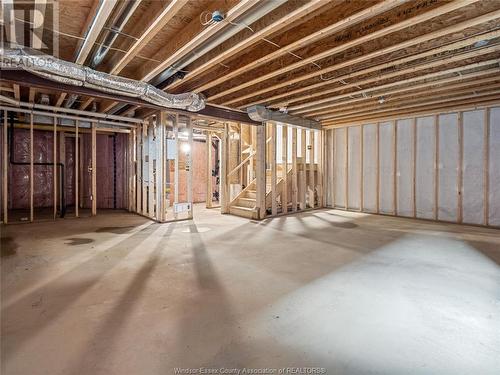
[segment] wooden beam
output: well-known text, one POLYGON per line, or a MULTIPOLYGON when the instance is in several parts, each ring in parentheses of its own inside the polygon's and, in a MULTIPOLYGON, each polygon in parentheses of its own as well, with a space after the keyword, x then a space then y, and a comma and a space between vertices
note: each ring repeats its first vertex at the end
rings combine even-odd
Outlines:
MULTIPOLYGON (((339 91, 337 88, 322 90, 318 90, 323 87, 331 85, 334 82, 338 82, 341 80, 350 80, 361 75, 381 71, 419 59, 430 57, 443 52, 447 52, 469 46, 482 40, 492 39, 500 36, 500 30, 494 31, 448 44, 419 53, 392 60, 388 62, 357 70, 354 72, 335 77, 331 79, 310 85, 304 86, 293 90, 289 90, 285 93, 272 96, 265 99, 266 103, 272 103, 272 107, 277 107, 287 105, 289 110, 295 111, 301 108, 305 108, 314 104, 314 102, 290 106, 290 104, 307 100, 334 92, 339 91), (305 92, 306 94, 295 98, 291 96, 305 92), (284 100, 276 102, 279 98, 284 98, 284 100)), ((336 66, 341 68, 348 64, 352 65, 364 61, 364 56, 359 57, 336 66)), ((342 89, 355 86, 352 81, 350 85, 342 86, 342 89)), ((262 103, 262 100, 246 104, 248 105, 262 103)))
POLYGON ((53 171, 52 169, 53 175, 53 218, 55 221, 57 214, 57 198, 58 194, 57 187, 57 175, 58 171, 57 166, 57 119, 55 116, 53 119, 53 171))
POLYGON ((291 199, 292 201, 292 212, 297 212, 298 197, 297 164, 297 133, 298 129, 296 127, 292 127, 292 175, 291 173, 292 181, 291 199))
MULTIPOLYGON (((446 89, 457 89, 467 87, 479 87, 483 84, 491 83, 497 79, 494 75, 492 78, 492 72, 500 72, 500 68, 493 68, 465 75, 454 76, 449 78, 436 81, 427 82, 420 84, 410 86, 406 86, 392 90, 385 91, 379 95, 385 97, 390 95, 390 101, 398 99, 412 97, 421 94, 434 93, 446 89), (406 94, 398 95, 399 93, 408 92, 410 93, 406 94), (485 75, 489 76, 485 78, 478 78, 485 75), (473 80, 469 80, 472 78, 476 78, 473 80)), ((373 93, 372 96, 366 97, 361 97, 353 99, 340 101, 332 104, 327 108, 332 110, 332 113, 335 107, 345 108, 349 104, 348 108, 363 108, 370 102, 374 102, 378 103, 379 96, 373 93)), ((309 116, 320 114, 319 111, 308 115, 309 116)))
POLYGON ((55 104, 56 107, 60 107, 62 104, 67 95, 67 93, 65 92, 61 92, 63 93, 60 93, 57 100, 55 104))
POLYGON ((34 103, 36 95, 36 89, 32 87, 30 87, 29 90, 29 103, 34 103))
POLYGON ((490 109, 486 108, 484 111, 484 137, 483 168, 484 166, 483 173, 484 195, 484 225, 489 226, 489 166, 490 134, 490 109))
POLYGON ((306 130, 305 128, 301 128, 301 150, 302 161, 301 159, 302 172, 300 182, 301 180, 300 201, 300 209, 303 210, 306 208, 307 181, 307 159, 306 157, 307 153, 306 130))
POLYGON ((277 146, 277 127, 276 123, 267 123, 270 128, 271 135, 270 140, 270 149, 271 181, 271 212, 273 216, 277 214, 277 167, 276 162, 277 154, 276 150, 277 146))
POLYGON ((13 86, 14 94, 14 98, 19 101, 21 100, 20 91, 20 85, 18 84, 14 84, 13 86))
POLYGON ((34 140, 33 123, 34 117, 32 112, 30 115, 30 167, 29 165, 30 181, 30 222, 34 222, 34 140))
POLYGON ((380 213, 380 124, 378 121, 376 124, 376 214, 380 213))
POLYGON ((361 170, 360 179, 360 211, 363 212, 364 210, 364 126, 360 124, 360 156, 359 154, 360 160, 360 172, 361 170))
POLYGON ((314 160, 315 156, 315 130, 309 130, 309 142, 308 149, 310 146, 309 153, 309 181, 310 189, 308 189, 309 201, 309 206, 314 209, 315 205, 315 164, 314 160))
MULTIPOLYGON (((172 65, 204 43, 215 34, 226 27, 234 27, 228 23, 230 22, 234 22, 237 18, 256 5, 256 0, 243 0, 228 11, 225 17, 225 22, 219 22, 205 28, 199 33, 178 49, 169 53, 167 58, 146 74, 142 76, 141 81, 149 81, 157 75, 172 65)), ((171 46, 167 46, 167 50, 172 47, 171 46)))
POLYGON ((458 167, 457 180, 458 202, 457 200, 458 223, 462 223, 463 219, 463 169, 464 147, 463 137, 464 131, 463 116, 463 112, 458 112, 458 140, 459 154, 458 167))
POLYGON ((91 211, 91 215, 94 216, 97 214, 97 190, 96 171, 97 167, 96 154, 96 123, 92 121, 91 136, 91 165, 92 169, 91 174, 91 194, 92 198, 91 211))
POLYGON ((391 121, 392 125, 394 129, 393 134, 393 189, 393 213, 396 217, 398 215, 397 194, 397 139, 397 122, 395 121, 391 121))
POLYGON ((206 162, 207 175, 206 186, 206 208, 212 208, 213 204, 212 200, 213 192, 213 187, 212 164, 212 134, 210 131, 206 131, 206 154, 205 152, 206 162))
MULTIPOLYGON (((370 41, 390 34, 429 20, 443 14, 447 13, 478 1, 479 0, 461 0, 446 4, 430 11, 386 27, 353 40, 343 43, 325 51, 299 61, 267 74, 263 74, 253 79, 208 97, 209 100, 213 101, 261 82, 268 81, 273 78, 319 60, 325 58, 370 41)), ((267 91, 274 90, 279 87, 285 87, 298 82, 337 70, 339 67, 331 67, 316 70, 312 73, 289 80, 278 85, 274 85, 263 90, 256 91, 249 95, 253 96, 267 91)), ((416 44, 421 43, 421 39, 428 38, 427 34, 421 37, 412 39, 400 44, 367 54, 371 58, 416 44)), ((485 22, 497 18, 500 13, 500 11, 496 12, 492 12, 485 16, 479 17, 485 22)), ((244 97, 233 98, 229 101, 223 101, 223 105, 229 105, 241 101, 244 97)), ((460 24, 462 31, 466 22, 460 24)))
POLYGON ((447 105, 435 105, 420 109, 417 110, 396 112, 391 114, 386 114, 370 116, 366 116, 365 118, 355 120, 351 119, 345 122, 326 122, 323 124, 323 128, 329 129, 348 126, 354 126, 370 122, 381 121, 387 121, 395 119, 401 119, 416 116, 425 116, 437 114, 454 113, 457 111, 464 111, 482 109, 491 106, 500 105, 500 98, 496 99, 486 100, 472 102, 470 101, 464 101, 447 105))
POLYGON ((189 169, 187 175, 187 200, 189 204, 188 218, 193 220, 193 131, 192 126, 191 117, 188 117, 186 121, 186 125, 188 133, 188 140, 189 150, 187 154, 186 162, 189 169))
POLYGON ((178 139, 179 135, 178 127, 179 125, 179 115, 176 114, 173 125, 174 145, 174 203, 174 219, 178 219, 178 214, 175 205, 179 203, 179 175, 180 177, 179 170, 179 150, 180 144, 178 139))
MULTIPOLYGON (((358 116, 378 110, 387 110, 404 106, 408 107, 412 105, 417 105, 423 103, 429 103, 430 100, 434 101, 441 100, 441 102, 458 99, 464 97, 471 97, 499 92, 500 86, 500 82, 495 82, 492 84, 484 84, 480 86, 458 90, 452 89, 452 87, 442 89, 438 91, 434 90, 428 90, 418 94, 405 95, 402 98, 394 97, 382 104, 378 103, 371 105, 366 103, 362 106, 351 106, 355 110, 344 111, 335 111, 329 112, 328 116, 324 116, 321 118, 330 120, 352 116, 358 116), (451 99, 449 95, 453 95, 451 99)), ((490 81, 494 79, 490 77, 490 81)))
POLYGON ((440 160, 439 147, 440 138, 439 125, 439 116, 434 114, 434 116, 435 144, 434 157, 435 155, 434 166, 434 220, 438 220, 439 204, 439 164, 440 160))
MULTIPOLYGON (((474 69, 486 68, 490 73, 494 71, 498 72, 500 69, 494 66, 496 59, 489 59, 460 66, 422 75, 418 75, 410 78, 403 78, 393 82, 341 94, 336 96, 331 96, 328 100, 322 99, 321 103, 315 103, 314 108, 305 111, 301 111, 301 115, 309 116, 313 117, 330 112, 330 102, 345 98, 350 98, 354 95, 366 95, 381 90, 394 87, 398 88, 402 86, 421 81, 432 79, 442 79, 443 76, 456 73, 460 78, 465 79, 471 77, 466 73, 461 77, 462 71, 474 69), (325 103, 320 106, 315 105, 325 103), (315 114, 309 114, 310 111, 315 114)), ((380 79, 387 79, 392 78, 405 77, 406 73, 413 74, 425 68, 405 71, 392 75, 389 77, 380 77, 380 79)), ((371 79, 356 83, 362 85, 375 83, 379 80, 371 79)), ((462 61, 461 55, 452 61, 448 61, 445 63, 454 63, 462 61)), ((425 69, 438 67, 441 65, 441 61, 439 61, 425 69)), ((383 96, 385 93, 378 93, 377 96, 383 96)), ((412 86, 405 86, 409 89, 412 86)), ((468 73, 475 74, 478 72, 468 73)))
MULTIPOLYGON (((446 103, 465 101, 469 103, 479 102, 487 100, 492 100, 500 97, 500 90, 496 89, 479 95, 475 94, 470 95, 461 95, 456 97, 444 99, 439 99, 420 102, 416 104, 412 104, 406 105, 405 103, 390 108, 370 111, 368 116, 379 115, 386 113, 391 115, 398 111, 403 112, 406 110, 411 110, 414 108, 428 107, 434 105, 442 105, 446 103)), ((333 118, 325 121, 325 124, 332 121, 339 122, 345 122, 353 120, 356 121, 363 117, 363 113, 358 116, 346 116, 333 118)))
POLYGON ((262 219, 266 217, 266 126, 264 122, 262 125, 256 128, 256 203, 258 219, 262 219))
POLYGON ((343 207, 347 210, 349 206, 349 167, 348 169, 349 161, 349 137, 348 139, 349 131, 349 127, 345 127, 345 136, 344 140, 345 146, 345 154, 344 173, 345 177, 344 181, 345 191, 344 190, 345 207, 343 207))
POLYGON ((416 179, 417 161, 417 118, 413 116, 412 123, 412 179, 412 209, 413 217, 415 218, 417 217, 416 204, 416 191, 417 193, 416 185, 417 177, 416 179))
POLYGON ((79 107, 79 110, 86 110, 86 109, 94 100, 94 98, 90 97, 88 98, 83 102, 81 104, 79 107))
POLYGON ((75 120, 75 154, 74 165, 75 171, 74 169, 75 187, 74 191, 75 195, 75 217, 79 217, 79 203, 80 205, 79 198, 79 154, 80 150, 79 145, 79 120, 75 120))
POLYGON ((282 180, 283 178, 282 187, 281 199, 282 209, 282 213, 288 213, 288 127, 282 123, 282 157, 281 155, 282 163, 282 180))
POLYGON ((83 43, 77 53, 76 52, 75 63, 82 65, 84 64, 101 32, 104 27, 106 22, 111 15, 114 7, 118 0, 105 0, 107 1, 100 2, 96 9, 96 13, 94 17, 89 26, 88 30, 85 35, 83 43))
POLYGON ((221 166, 220 171, 220 191, 221 213, 228 213, 229 211, 230 196, 228 186, 229 160, 229 140, 230 142, 229 134, 230 128, 228 123, 224 123, 224 132, 222 136, 221 143, 221 155, 220 162, 221 166))
POLYGON ((153 19, 153 21, 144 32, 139 39, 137 39, 134 43, 114 66, 111 68, 110 73, 115 75, 120 73, 131 60, 157 35, 172 19, 189 0, 172 0, 157 17, 153 19))
POLYGON ((218 85, 228 80, 265 64, 271 61, 287 54, 295 50, 299 49, 316 42, 328 36, 368 19, 402 4, 402 2, 387 0, 384 1, 338 21, 328 26, 277 50, 265 56, 237 69, 230 72, 198 88, 197 91, 201 92, 218 85))
MULTIPOLYGON (((225 61, 243 51, 247 50, 257 43, 270 36, 277 33, 281 30, 288 27, 296 22, 300 22, 302 18, 322 7, 327 3, 323 0, 312 0, 299 8, 280 17, 276 18, 276 21, 262 29, 252 34, 238 43, 222 52, 186 74, 186 76, 181 80, 169 85, 168 89, 171 90, 175 89, 189 81, 193 78, 197 77, 209 71, 212 67, 225 61)), ((238 75, 233 71, 228 73, 231 77, 238 75)), ((207 84, 211 87, 215 86, 212 81, 207 84)), ((397 1, 391 0, 385 3, 397 3, 397 1)), ((197 91, 204 91, 207 87, 198 89, 197 91)), ((326 36, 323 28, 323 37, 326 36)), ((279 49, 281 54, 286 53, 279 49)), ((296 49, 298 43, 294 43, 296 49)), ((229 77, 221 77, 227 80, 229 77)), ((288 46, 282 48, 286 50, 288 46)), ((320 34, 320 31, 314 34, 320 34)))
POLYGON ((3 223, 8 223, 8 156, 8 141, 7 143, 8 135, 8 111, 4 110, 3 113, 3 133, 2 146, 3 156, 2 154, 3 168, 2 179, 3 189, 2 193, 3 193, 2 199, 3 213, 3 223))

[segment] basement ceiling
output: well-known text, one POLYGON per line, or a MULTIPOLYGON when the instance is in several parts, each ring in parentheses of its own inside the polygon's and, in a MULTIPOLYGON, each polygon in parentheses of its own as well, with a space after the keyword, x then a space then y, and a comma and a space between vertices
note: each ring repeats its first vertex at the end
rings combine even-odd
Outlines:
MULTIPOLYGON (((203 93, 209 104, 245 111, 247 107, 258 104, 333 126, 392 116, 400 113, 471 104, 486 104, 500 101, 500 1, 459 0, 451 2, 434 0, 330 1, 237 1, 233 0, 193 1, 161 1, 143 0, 138 3, 111 44, 97 70, 150 82, 170 93, 193 91, 203 93), (204 24, 215 10, 226 15, 223 21, 208 25, 204 24)), ((89 66, 98 48, 115 29, 126 4, 120 1, 109 7, 109 14, 100 27, 90 28, 101 3, 97 0, 60 0, 59 4, 60 58, 75 62, 85 40, 95 41, 83 60, 89 66)), ((102 112, 146 116, 150 110, 105 99, 79 96, 71 107, 79 109, 95 109, 102 112)), ((36 101, 41 91, 2 84, 7 94, 22 100, 36 101)), ((51 95, 51 105, 64 105, 70 96, 64 93, 51 95)))

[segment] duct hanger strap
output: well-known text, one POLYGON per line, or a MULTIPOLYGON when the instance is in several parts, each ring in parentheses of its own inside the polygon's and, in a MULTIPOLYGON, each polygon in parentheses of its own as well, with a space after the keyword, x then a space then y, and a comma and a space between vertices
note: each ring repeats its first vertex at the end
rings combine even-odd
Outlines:
POLYGON ((90 68, 62 60, 27 49, 4 49, 1 54, 0 67, 5 68, 13 68, 25 70, 51 80, 75 86, 82 86, 95 89, 99 91, 120 95, 140 98, 146 101, 162 107, 180 109, 197 112, 205 108, 205 98, 200 94, 192 92, 180 94, 169 94, 147 83, 94 70, 90 68))

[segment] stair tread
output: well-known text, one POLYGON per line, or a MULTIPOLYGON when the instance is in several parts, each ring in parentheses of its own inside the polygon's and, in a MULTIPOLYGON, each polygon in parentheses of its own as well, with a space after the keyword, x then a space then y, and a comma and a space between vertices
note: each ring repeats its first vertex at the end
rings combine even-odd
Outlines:
POLYGON ((244 200, 247 201, 254 201, 255 203, 256 199, 257 198, 244 197, 239 197, 238 199, 244 200))
POLYGON ((254 211, 255 208, 246 207, 235 205, 234 205, 229 208, 231 209, 237 209, 245 211, 254 211))

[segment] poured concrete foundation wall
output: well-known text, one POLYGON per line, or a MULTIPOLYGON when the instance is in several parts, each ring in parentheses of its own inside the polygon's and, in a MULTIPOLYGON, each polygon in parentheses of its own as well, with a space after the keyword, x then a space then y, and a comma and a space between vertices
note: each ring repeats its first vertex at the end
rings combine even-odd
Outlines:
POLYGON ((327 186, 328 206, 358 211, 480 225, 500 226, 500 106, 478 110, 425 116, 326 130, 327 186))

